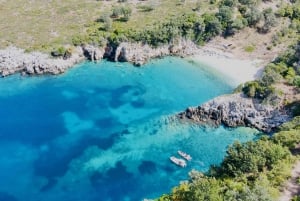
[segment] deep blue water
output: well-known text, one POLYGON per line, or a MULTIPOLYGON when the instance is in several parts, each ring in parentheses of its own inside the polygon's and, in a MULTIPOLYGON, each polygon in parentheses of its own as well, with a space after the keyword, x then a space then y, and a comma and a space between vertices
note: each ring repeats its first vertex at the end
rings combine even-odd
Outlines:
POLYGON ((228 129, 222 128, 203 128, 196 125, 174 121, 169 117, 191 105, 198 105, 216 96, 230 92, 233 88, 221 76, 181 59, 175 58, 167 58, 160 60, 155 60, 141 68, 135 68, 125 62, 121 64, 105 62, 80 64, 66 73, 58 76, 22 77, 17 75, 0 79, 0 201, 9 201, 138 201, 144 198, 154 198, 169 191, 182 180, 187 179, 190 169, 206 171, 211 164, 218 164, 224 156, 226 147, 235 140, 246 141, 254 139, 258 131, 247 128, 228 129), (169 157, 175 154, 180 148, 192 155, 193 159, 186 168, 180 168, 169 162, 169 157))

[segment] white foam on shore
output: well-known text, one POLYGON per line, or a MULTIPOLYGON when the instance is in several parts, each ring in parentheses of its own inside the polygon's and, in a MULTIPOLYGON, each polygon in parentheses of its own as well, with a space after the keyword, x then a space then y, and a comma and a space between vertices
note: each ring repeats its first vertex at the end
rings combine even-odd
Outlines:
POLYGON ((240 84, 253 80, 257 79, 261 76, 263 69, 262 62, 259 60, 244 60, 235 58, 231 55, 226 54, 218 51, 210 50, 203 50, 198 54, 189 58, 196 63, 201 65, 205 65, 205 67, 209 67, 225 76, 224 79, 230 84, 234 86, 238 86, 240 84))

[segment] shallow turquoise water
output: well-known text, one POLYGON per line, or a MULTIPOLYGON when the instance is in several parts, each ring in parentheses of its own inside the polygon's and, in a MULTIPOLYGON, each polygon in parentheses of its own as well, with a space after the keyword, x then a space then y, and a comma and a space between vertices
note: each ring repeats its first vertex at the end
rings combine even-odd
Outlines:
POLYGON ((12 76, 0 80, 0 201, 94 201, 98 200, 117 201, 141 200, 145 198, 153 198, 167 192, 181 180, 187 179, 187 174, 192 169, 206 171, 211 164, 218 164, 222 160, 227 146, 236 140, 244 141, 253 140, 258 131, 248 128, 226 129, 222 127, 216 129, 176 122, 169 117, 191 105, 198 105, 218 95, 230 92, 232 88, 222 77, 184 60, 176 58, 167 58, 160 60, 155 60, 142 68, 135 68, 125 63, 120 64, 105 62, 80 64, 61 76, 26 77, 12 76), (186 168, 180 168, 169 162, 169 157, 175 154, 180 148, 192 155, 193 159, 186 168))

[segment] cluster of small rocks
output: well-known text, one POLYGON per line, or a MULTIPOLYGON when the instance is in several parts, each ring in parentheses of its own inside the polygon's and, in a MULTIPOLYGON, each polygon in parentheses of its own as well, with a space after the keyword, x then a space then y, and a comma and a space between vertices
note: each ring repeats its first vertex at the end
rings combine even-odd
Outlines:
POLYGON ((178 114, 178 117, 181 119, 191 120, 198 123, 211 125, 218 126, 222 124, 228 127, 246 126, 255 128, 266 133, 270 133, 274 131, 283 123, 289 120, 290 116, 285 109, 276 108, 272 106, 268 105, 262 105, 259 100, 246 97, 242 94, 230 94, 232 95, 221 96, 214 99, 200 106, 187 108, 184 112, 178 114))

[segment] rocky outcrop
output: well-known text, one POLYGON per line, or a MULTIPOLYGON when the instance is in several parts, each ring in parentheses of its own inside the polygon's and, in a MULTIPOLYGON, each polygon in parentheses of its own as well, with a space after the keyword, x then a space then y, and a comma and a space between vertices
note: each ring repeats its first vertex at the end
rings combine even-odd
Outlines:
POLYGON ((86 45, 82 46, 82 49, 85 57, 89 60, 93 61, 97 61, 102 59, 104 54, 104 50, 101 49, 91 45, 86 45))
POLYGON ((138 43, 130 43, 124 42, 119 45, 116 49, 115 52, 114 61, 126 62, 130 62, 137 66, 140 66, 146 63, 149 59, 161 57, 169 55, 178 56, 186 56, 194 54, 199 50, 197 46, 191 41, 183 39, 173 44, 165 45, 155 48, 152 47, 146 44, 138 43))
POLYGON ((188 108, 183 112, 177 115, 179 118, 185 120, 190 120, 198 123, 211 125, 218 126, 222 124, 228 127, 246 126, 255 128, 259 130, 267 133, 271 133, 283 123, 289 120, 290 116, 286 110, 278 108, 268 105, 262 105, 259 100, 245 97, 243 94, 230 94, 232 95, 221 96, 214 99, 198 107, 188 108))
POLYGON ((75 64, 86 59, 93 61, 101 60, 102 58, 106 58, 110 60, 122 62, 130 62, 137 66, 143 65, 150 59, 169 55, 184 56, 195 54, 200 49, 191 41, 182 39, 173 44, 161 46, 156 48, 150 47, 149 45, 140 43, 121 43, 117 48, 108 44, 104 49, 89 45, 85 45, 78 47, 71 51, 68 51, 61 57, 54 58, 39 52, 26 53, 21 49, 13 47, 9 47, 3 50, 0 50, 0 75, 5 76, 19 72, 23 74, 35 75, 46 74, 59 74, 64 72, 75 64))
POLYGON ((39 75, 40 74, 59 74, 64 72, 75 64, 83 60, 84 58, 83 53, 81 48, 79 47, 75 49, 72 55, 68 55, 68 57, 62 58, 56 58, 58 59, 51 58, 46 54, 38 52, 25 53, 24 50, 17 48, 13 47, 9 47, 3 50, 0 50, 0 75, 5 76, 19 72, 23 74, 28 74, 30 75, 35 74, 39 75))

